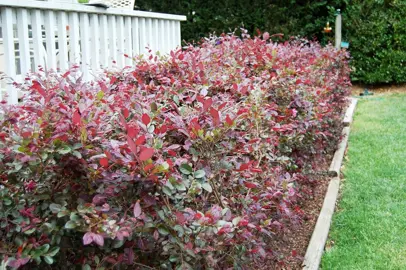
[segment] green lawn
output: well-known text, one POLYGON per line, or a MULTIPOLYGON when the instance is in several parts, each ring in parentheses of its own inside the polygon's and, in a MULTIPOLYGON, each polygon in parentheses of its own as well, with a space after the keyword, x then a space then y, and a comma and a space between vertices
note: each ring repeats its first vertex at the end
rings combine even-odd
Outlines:
POLYGON ((387 94, 359 100, 349 141, 349 147, 345 164, 341 196, 333 221, 327 248, 322 260, 321 268, 325 270, 336 269, 344 270, 357 269, 406 269, 406 94, 387 94))

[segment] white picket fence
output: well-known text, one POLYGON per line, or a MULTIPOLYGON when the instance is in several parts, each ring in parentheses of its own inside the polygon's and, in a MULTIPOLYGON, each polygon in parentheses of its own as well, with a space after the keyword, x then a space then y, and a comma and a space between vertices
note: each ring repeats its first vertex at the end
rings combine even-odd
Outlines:
MULTIPOLYGON (((71 65, 80 64, 85 78, 88 79, 101 68, 114 66, 123 67, 132 63, 131 56, 148 53, 147 46, 154 53, 166 54, 180 45, 181 41, 180 28, 180 22, 186 20, 185 16, 109 8, 107 9, 73 3, 60 3, 29 0, 0 0, 0 71, 17 80, 21 80, 26 73, 33 70, 38 70, 38 66, 63 72, 71 65)), ((8 103, 15 104, 18 100, 18 94, 11 84, 7 84, 8 103)))

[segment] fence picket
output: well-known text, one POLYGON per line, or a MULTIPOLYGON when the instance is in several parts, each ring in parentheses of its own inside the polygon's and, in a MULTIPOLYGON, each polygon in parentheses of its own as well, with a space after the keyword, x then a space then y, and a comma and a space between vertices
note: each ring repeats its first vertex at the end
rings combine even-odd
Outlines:
POLYGON ((28 13, 26 9, 21 9, 17 11, 17 25, 18 39, 19 53, 20 67, 21 73, 24 77, 25 76, 31 68, 31 59, 29 47, 30 46, 29 42, 28 27, 28 13))
POLYGON ((40 67, 44 67, 44 47, 43 43, 42 26, 42 15, 40 9, 35 9, 37 10, 33 10, 31 14, 32 18, 32 39, 33 43, 34 61, 34 66, 36 71, 38 71, 40 67))
MULTIPOLYGON (((14 42, 13 23, 14 9, 5 7, 7 8, 2 8, 1 12, 2 20, 2 32, 4 41, 5 63, 15 63, 15 53, 14 42)), ((6 87, 8 96, 6 101, 11 104, 16 104, 18 101, 18 93, 11 83, 8 83, 6 87)), ((5 66, 5 73, 12 78, 16 78, 16 70, 15 65, 9 64, 5 66)))
POLYGON ((144 54, 147 52, 146 47, 147 40, 146 31, 146 19, 144 18, 140 18, 139 23, 139 29, 140 33, 139 38, 140 38, 139 43, 140 54, 144 54))
POLYGON ((58 48, 59 68, 63 71, 67 70, 69 65, 68 52, 68 37, 67 33, 68 21, 67 13, 62 11, 58 13, 58 48))
POLYGON ((80 30, 79 17, 79 13, 76 13, 72 12, 69 17, 70 21, 69 29, 70 43, 70 63, 73 65, 80 64, 81 59, 80 50, 80 46, 79 42, 80 38, 79 39, 80 30))
POLYGON ((133 52, 132 45, 133 45, 132 40, 132 32, 131 28, 132 26, 132 22, 131 17, 125 17, 125 28, 124 32, 125 40, 125 48, 124 52, 127 56, 125 62, 126 65, 131 65, 132 63, 131 57, 133 56, 133 52))
POLYGON ((90 43, 89 22, 89 17, 87 13, 82 13, 80 16, 80 44, 82 55, 82 68, 84 79, 86 80, 90 79, 89 66, 91 64, 90 57, 90 43))
POLYGON ((99 38, 100 34, 98 33, 102 32, 99 26, 99 18, 97 14, 92 14, 91 17, 91 27, 92 31, 91 40, 91 49, 92 47, 91 59, 92 69, 96 71, 96 70, 100 69, 100 42, 99 38))
POLYGON ((117 38, 118 52, 117 63, 121 68, 124 64, 124 37, 124 20, 123 16, 119 16, 117 19, 117 27, 118 33, 117 38))
POLYGON ((109 40, 110 56, 111 58, 109 62, 109 67, 112 67, 113 65, 113 61, 117 61, 117 36, 116 17, 114 16, 109 16, 110 33, 109 40))
POLYGON ((55 29, 56 31, 55 24, 55 18, 54 11, 45 11, 45 21, 46 43, 46 48, 47 58, 46 65, 47 69, 51 69, 56 70, 57 65, 56 58, 56 48, 55 41, 56 43, 55 34, 55 29))
POLYGON ((133 51, 132 51, 134 55, 141 53, 140 52, 140 40, 139 23, 139 19, 135 17, 133 17, 132 20, 132 26, 131 24, 132 32, 133 51))
POLYGON ((108 65, 109 61, 109 43, 108 30, 107 32, 108 27, 108 23, 107 16, 105 15, 101 15, 100 22, 101 27, 100 46, 101 59, 101 63, 104 67, 108 65))

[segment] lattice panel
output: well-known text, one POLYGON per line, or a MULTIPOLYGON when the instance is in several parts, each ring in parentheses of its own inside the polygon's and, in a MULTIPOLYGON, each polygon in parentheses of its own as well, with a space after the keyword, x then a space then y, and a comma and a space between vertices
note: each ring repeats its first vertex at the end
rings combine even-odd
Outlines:
POLYGON ((134 8, 135 0, 105 0, 105 2, 109 4, 109 6, 116 8, 126 9, 130 9, 132 10, 134 8))

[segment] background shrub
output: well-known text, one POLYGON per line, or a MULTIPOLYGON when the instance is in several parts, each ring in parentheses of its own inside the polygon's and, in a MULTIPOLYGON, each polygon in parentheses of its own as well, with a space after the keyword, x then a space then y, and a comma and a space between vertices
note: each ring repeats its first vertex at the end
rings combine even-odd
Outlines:
POLYGON ((321 32, 328 20, 334 29, 335 9, 341 9, 343 16, 343 39, 350 42, 350 50, 352 58, 351 66, 353 67, 352 80, 358 82, 370 84, 383 83, 399 83, 406 82, 405 54, 406 50, 406 2, 399 0, 373 0, 369 1, 329 0, 320 1, 300 0, 287 1, 283 0, 265 1, 261 0, 249 1, 235 0, 219 1, 198 1, 183 0, 171 1, 147 0, 138 0, 137 5, 143 10, 147 10, 187 15, 188 19, 182 26, 182 37, 187 41, 198 41, 203 37, 213 32, 220 33, 234 31, 242 26, 248 30, 250 34, 256 34, 258 29, 266 31, 272 34, 284 33, 284 40, 289 40, 291 36, 301 36, 311 39, 315 38, 323 44, 333 43, 334 33, 327 35, 321 32))
POLYGON ((145 266, 163 269, 213 269, 267 267, 279 257, 268 247, 288 229, 301 223, 303 215, 300 205, 312 192, 312 185, 317 184, 312 176, 335 148, 340 135, 342 115, 348 93, 349 80, 348 55, 329 46, 323 48, 317 43, 297 39, 279 45, 269 41, 269 33, 260 38, 226 36, 209 38, 199 46, 173 52, 166 58, 135 59, 134 66, 117 71, 107 71, 91 83, 83 83, 75 68, 64 74, 48 73, 32 74, 20 88, 29 92, 19 106, 3 106, 0 121, 0 233, 3 264, 30 269, 44 269, 45 264, 68 269, 81 265, 86 269, 100 269, 118 267, 122 269, 141 269, 145 266))

